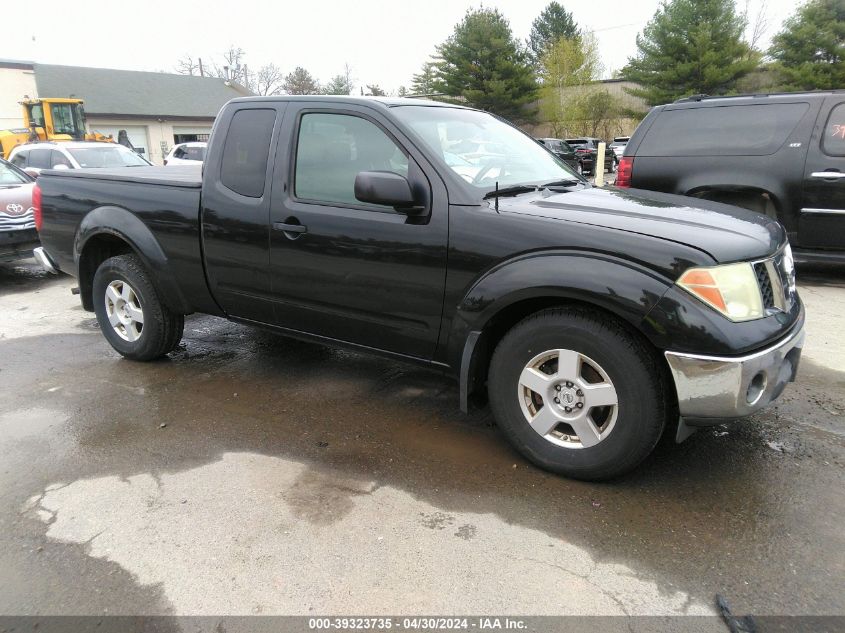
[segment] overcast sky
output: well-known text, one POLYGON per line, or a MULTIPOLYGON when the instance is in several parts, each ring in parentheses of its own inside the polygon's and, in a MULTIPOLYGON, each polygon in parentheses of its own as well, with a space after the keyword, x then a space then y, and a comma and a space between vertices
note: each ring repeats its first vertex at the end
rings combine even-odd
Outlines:
MULTIPOLYGON (((237 0, 224 2, 188 0, 148 0, 133 3, 117 0, 81 0, 67 1, 42 0, 35 5, 7 0, 3 9, 3 23, 7 25, 0 43, 0 58, 22 59, 47 63, 172 72, 178 59, 188 53, 208 63, 233 44, 246 50, 246 61, 253 70, 271 60, 287 72, 302 65, 323 82, 342 71, 344 63, 350 63, 357 84, 377 83, 390 92, 410 83, 411 77, 449 34, 468 8, 480 6, 479 0, 304 0, 288 1, 237 0)), ((635 37, 655 12, 659 0, 562 0, 562 4, 573 13, 579 25, 596 31, 608 77, 636 52, 635 37)), ((485 6, 496 7, 507 17, 517 38, 526 39, 532 22, 549 0, 486 0, 485 6)), ((783 20, 795 9, 795 0, 767 0, 768 27, 766 41, 778 31, 783 20)), ((749 0, 753 17, 764 0, 749 0)), ((737 0, 742 11, 746 0, 737 0)))

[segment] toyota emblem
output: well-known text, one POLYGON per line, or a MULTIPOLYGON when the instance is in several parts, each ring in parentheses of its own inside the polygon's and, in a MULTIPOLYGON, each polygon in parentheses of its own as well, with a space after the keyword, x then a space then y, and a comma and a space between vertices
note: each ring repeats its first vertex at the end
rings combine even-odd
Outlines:
POLYGON ((24 214, 26 210, 22 205, 15 203, 11 203, 6 206, 6 210, 9 215, 14 216, 19 216, 24 214))

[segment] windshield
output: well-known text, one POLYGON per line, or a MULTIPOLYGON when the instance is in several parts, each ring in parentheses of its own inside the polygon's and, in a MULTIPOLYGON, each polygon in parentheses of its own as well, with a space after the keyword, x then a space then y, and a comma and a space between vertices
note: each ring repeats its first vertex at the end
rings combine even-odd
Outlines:
POLYGON ((151 164, 133 151, 117 144, 98 147, 68 149, 68 151, 79 164, 83 168, 117 167, 134 166, 147 166, 151 164))
POLYGON ((492 189, 497 183, 500 188, 522 183, 540 183, 578 178, 566 164, 545 149, 534 140, 517 129, 487 113, 459 108, 416 106, 400 106, 393 109, 398 118, 411 127, 448 166, 465 180, 479 189, 492 189))
POLYGON ((20 184, 29 182, 26 176, 10 165, 4 162, 0 162, 0 185, 5 185, 20 184))
POLYGON ((51 110, 53 122, 54 134, 66 134, 81 139, 84 134, 84 126, 80 127, 80 117, 76 110, 78 104, 63 103, 51 105, 51 110))

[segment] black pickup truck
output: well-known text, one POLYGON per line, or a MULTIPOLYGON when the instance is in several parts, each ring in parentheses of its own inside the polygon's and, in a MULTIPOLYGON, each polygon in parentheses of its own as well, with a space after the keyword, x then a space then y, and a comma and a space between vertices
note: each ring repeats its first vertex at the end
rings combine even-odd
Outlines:
POLYGON ((595 188, 528 136, 494 116, 468 108, 408 99, 383 100, 343 97, 268 97, 232 100, 219 112, 203 169, 141 167, 130 170, 44 171, 34 192, 36 217, 43 247, 36 254, 45 266, 77 276, 83 308, 95 312, 107 341, 124 357, 145 361, 171 352, 181 339, 185 315, 198 311, 268 328, 297 337, 379 353, 441 369, 459 379, 461 408, 482 403, 486 393, 500 429, 529 460, 548 469, 577 478, 604 479, 627 472, 647 456, 668 427, 680 438, 690 427, 748 415, 775 399, 796 374, 803 340, 804 310, 795 289, 790 248, 783 228, 771 218, 722 204, 661 193, 595 188))

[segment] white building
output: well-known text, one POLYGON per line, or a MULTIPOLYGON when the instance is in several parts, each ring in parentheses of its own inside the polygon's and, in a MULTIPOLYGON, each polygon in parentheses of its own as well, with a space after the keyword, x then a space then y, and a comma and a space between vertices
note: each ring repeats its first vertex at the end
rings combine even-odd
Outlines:
POLYGON ((90 130, 117 137, 119 130, 126 130, 131 143, 155 164, 161 164, 164 157, 175 143, 207 139, 218 111, 230 99, 252 94, 241 86, 216 78, 173 74, 54 65, 0 59, 0 129, 21 127, 23 123, 19 101, 25 97, 60 98, 78 98, 83 100, 90 130))

